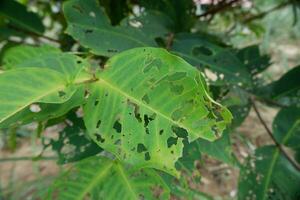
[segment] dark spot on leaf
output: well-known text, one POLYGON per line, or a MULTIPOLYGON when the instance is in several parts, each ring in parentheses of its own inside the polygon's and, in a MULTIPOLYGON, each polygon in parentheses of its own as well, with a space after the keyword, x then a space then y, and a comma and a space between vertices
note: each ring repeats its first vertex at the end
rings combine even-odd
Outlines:
POLYGON ((91 33, 94 31, 92 30, 89 29, 85 30, 85 32, 86 34, 91 33))
POLYGON ((145 160, 147 161, 151 159, 150 154, 151 153, 147 152, 145 154, 145 160))
POLYGON ((81 64, 83 62, 81 60, 77 60, 77 64, 81 64))
POLYGON ((63 91, 58 91, 58 95, 59 97, 63 97, 67 94, 63 91))
POLYGON ((193 48, 192 53, 193 55, 198 56, 201 54, 206 56, 210 56, 214 54, 213 53, 209 48, 202 46, 198 47, 193 48))
POLYGON ((150 134, 149 129, 147 126, 145 129, 146 134, 150 134))
POLYGON ((118 50, 112 49, 107 49, 107 52, 114 53, 118 52, 118 50))
POLYGON ((164 131, 162 128, 159 132, 159 135, 162 135, 164 131))
POLYGON ((172 131, 180 138, 186 138, 188 136, 188 132, 183 128, 176 126, 173 125, 172 127, 172 131))
POLYGON ((147 127, 149 123, 150 122, 154 120, 155 119, 148 116, 149 115, 144 115, 144 127, 147 127))
POLYGON ((169 148, 173 145, 176 145, 177 143, 178 138, 176 137, 177 138, 173 137, 169 137, 167 141, 168 148, 169 148))
POLYGON ((148 150, 147 149, 144 145, 145 144, 139 143, 137 146, 137 152, 139 153, 141 153, 148 150))
POLYGON ((113 127, 116 131, 117 133, 121 133, 122 129, 122 126, 120 122, 119 121, 115 121, 115 122, 113 126, 113 127))
POLYGON ((97 100, 94 102, 94 106, 97 106, 99 104, 99 100, 97 100))

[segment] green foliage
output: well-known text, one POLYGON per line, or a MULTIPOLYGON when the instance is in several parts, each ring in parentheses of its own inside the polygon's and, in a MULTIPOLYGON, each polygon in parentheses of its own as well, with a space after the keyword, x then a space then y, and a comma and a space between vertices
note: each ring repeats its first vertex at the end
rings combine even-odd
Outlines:
MULTIPOLYGON (((203 4, 190 0, 145 0, 137 1, 95 0, 41 1, 27 1, 1 0, 0 8, 0 133, 7 137, 7 146, 12 150, 18 149, 17 142, 25 135, 20 133, 26 125, 36 127, 36 136, 43 146, 42 153, 34 159, 43 159, 43 151, 50 149, 57 154, 57 163, 65 169, 50 186, 31 191, 36 199, 203 199, 213 199, 215 194, 209 195, 197 189, 203 179, 199 169, 211 161, 240 170, 237 199, 299 199, 300 177, 299 169, 300 159, 300 87, 300 65, 294 67, 278 79, 266 81, 265 76, 272 60, 255 41, 271 37, 276 23, 268 26, 268 13, 275 13, 282 9, 293 9, 293 15, 288 15, 288 20, 294 19, 294 30, 297 25, 299 3, 295 1, 253 1, 248 9, 245 1, 217 1, 213 4, 203 4), (255 101, 279 110, 273 121, 272 130, 275 145, 255 145, 237 129, 247 118, 255 101), (236 155, 242 142, 247 144, 249 154, 245 161, 236 155), (45 129, 55 126, 58 130, 58 137, 48 137, 42 134, 45 129), (282 154, 282 148, 288 152, 282 154)), ((298 38, 294 31, 292 37, 298 38)), ((264 39, 263 47, 267 46, 264 39)))

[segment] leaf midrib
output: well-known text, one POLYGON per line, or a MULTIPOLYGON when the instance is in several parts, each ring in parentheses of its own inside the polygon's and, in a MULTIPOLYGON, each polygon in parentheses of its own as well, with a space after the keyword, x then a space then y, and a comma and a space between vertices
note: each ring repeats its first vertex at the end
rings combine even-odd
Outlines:
POLYGON ((101 172, 97 174, 88 185, 81 193, 76 199, 78 200, 82 200, 87 193, 93 188, 94 188, 96 184, 100 184, 98 183, 100 182, 102 178, 106 176, 108 171, 111 169, 114 163, 112 162, 108 164, 107 165, 103 170, 101 167, 100 171, 101 172))
POLYGON ((125 92, 121 90, 117 87, 113 85, 108 81, 102 78, 100 78, 97 83, 101 85, 101 83, 115 91, 119 93, 123 96, 131 100, 135 101, 135 103, 144 107, 159 115, 169 121, 181 127, 182 128, 186 129, 189 134, 197 135, 196 133, 189 128, 179 122, 175 121, 169 117, 165 114, 158 110, 146 104, 142 101, 130 95, 129 95, 125 92))

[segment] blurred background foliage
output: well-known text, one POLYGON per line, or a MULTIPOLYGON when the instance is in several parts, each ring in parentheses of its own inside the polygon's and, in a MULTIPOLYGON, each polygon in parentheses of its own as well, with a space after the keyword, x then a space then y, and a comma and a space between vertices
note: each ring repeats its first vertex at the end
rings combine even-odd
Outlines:
MULTIPOLYGON (((100 0, 99 2, 111 22, 110 27, 133 27, 155 41, 156 45, 165 48, 182 57, 205 74, 213 97, 229 107, 234 117, 234 121, 222 138, 214 143, 198 140, 188 145, 184 152, 188 157, 178 162, 178 168, 185 173, 181 180, 173 180, 170 176, 163 177, 171 186, 172 199, 267 199, 299 199, 299 179, 300 99, 300 22, 300 0, 171 0, 100 0), (262 180, 265 190, 257 183, 262 180), (269 174, 268 179, 261 177, 269 174)), ((74 162, 99 153, 101 149, 82 134, 85 130, 82 120, 78 115, 81 109, 76 107, 67 112, 61 111, 60 115, 49 119, 43 115, 30 112, 26 114, 26 122, 24 126, 17 125, 11 126, 9 122, 0 124, 0 199, 36 199, 60 172, 66 163, 74 162)), ((0 0, 0 50, 1 70, 9 65, 9 49, 20 44, 27 44, 31 46, 40 46, 45 44, 58 47, 63 51, 72 51, 86 58, 90 58, 95 67, 104 63, 109 55, 92 55, 89 50, 93 47, 81 45, 81 39, 75 38, 65 32, 68 24, 63 11, 63 0, 0 0)), ((53 109, 43 104, 43 109, 53 109)))

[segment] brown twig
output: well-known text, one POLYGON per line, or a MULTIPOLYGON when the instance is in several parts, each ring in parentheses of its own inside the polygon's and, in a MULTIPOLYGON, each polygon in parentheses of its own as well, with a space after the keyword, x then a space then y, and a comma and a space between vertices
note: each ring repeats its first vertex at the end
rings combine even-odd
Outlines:
POLYGON ((201 17, 205 17, 209 15, 213 15, 217 13, 225 10, 232 5, 237 2, 241 0, 233 0, 227 3, 224 3, 222 2, 216 6, 210 9, 204 13, 198 16, 201 17))
POLYGON ((276 146, 280 151, 294 167, 299 171, 300 171, 300 166, 291 158, 290 157, 284 149, 281 144, 277 141, 272 132, 269 128, 266 123, 263 119, 256 105, 254 100, 252 99, 251 98, 251 102, 255 112, 258 118, 268 134, 275 144, 276 146))
POLYGON ((254 20, 260 19, 266 16, 266 15, 279 9, 281 9, 290 4, 291 4, 291 1, 286 1, 288 2, 284 2, 276 6, 275 7, 263 12, 256 15, 251 16, 247 18, 244 20, 243 21, 244 23, 248 23, 254 20))
POLYGON ((166 48, 168 51, 171 47, 173 43, 174 37, 174 33, 170 33, 167 39, 166 44, 166 48))

